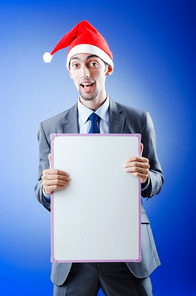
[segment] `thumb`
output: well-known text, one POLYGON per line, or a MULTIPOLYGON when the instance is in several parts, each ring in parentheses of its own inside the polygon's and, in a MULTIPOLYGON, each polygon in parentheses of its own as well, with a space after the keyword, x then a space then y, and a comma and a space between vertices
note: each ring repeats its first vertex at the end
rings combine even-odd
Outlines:
POLYGON ((141 142, 141 155, 139 156, 142 156, 143 148, 143 144, 141 142))
POLYGON ((48 154, 48 158, 50 166, 51 169, 51 154, 52 153, 48 154))

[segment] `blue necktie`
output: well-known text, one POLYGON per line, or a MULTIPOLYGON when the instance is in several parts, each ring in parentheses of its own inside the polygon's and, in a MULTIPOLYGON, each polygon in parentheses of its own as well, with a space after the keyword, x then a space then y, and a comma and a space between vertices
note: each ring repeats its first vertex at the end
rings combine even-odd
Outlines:
POLYGON ((97 127, 97 121, 99 117, 96 113, 92 113, 89 117, 89 118, 91 122, 91 127, 89 133, 99 133, 99 131, 97 127))

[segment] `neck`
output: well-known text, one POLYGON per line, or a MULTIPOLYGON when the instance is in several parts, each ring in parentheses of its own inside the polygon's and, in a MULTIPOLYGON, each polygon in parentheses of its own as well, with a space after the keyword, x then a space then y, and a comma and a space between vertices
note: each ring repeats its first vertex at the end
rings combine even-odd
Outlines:
POLYGON ((107 99, 106 92, 104 94, 100 96, 100 95, 101 94, 97 95, 97 97, 91 100, 86 100, 84 99, 80 96, 79 98, 81 103, 87 107, 88 108, 94 111, 96 111, 106 100, 107 99))

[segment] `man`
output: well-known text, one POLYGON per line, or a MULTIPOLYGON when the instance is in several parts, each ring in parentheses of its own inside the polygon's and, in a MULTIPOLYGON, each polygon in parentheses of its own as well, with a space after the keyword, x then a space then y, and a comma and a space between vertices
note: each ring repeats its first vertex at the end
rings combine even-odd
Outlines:
MULTIPOLYGON (((69 172, 65 172, 57 169, 50 169, 50 134, 55 133, 87 133, 91 132, 110 133, 141 133, 143 156, 136 156, 128 158, 124 165, 124 170, 134 176, 140 178, 141 184, 141 193, 143 197, 149 198, 160 192, 163 182, 163 178, 161 169, 156 152, 156 143, 154 129, 152 121, 148 112, 137 110, 117 103, 110 99, 106 93, 105 86, 106 76, 111 75, 113 70, 112 54, 105 40, 95 28, 90 25, 86 20, 77 25, 61 39, 52 52, 44 55, 44 61, 50 62, 53 54, 59 50, 68 46, 69 48, 67 55, 67 67, 71 76, 80 95, 77 103, 70 109, 60 114, 41 123, 39 127, 38 134, 40 158, 39 167, 39 179, 35 189, 37 199, 50 211, 50 194, 54 191, 69 185, 70 181, 69 172)), ((56 263, 52 265, 51 279, 54 284, 54 295, 58 296, 63 295, 69 295, 92 296, 96 295, 101 287, 106 296, 145 295, 152 295, 152 287, 150 279, 150 274, 160 263, 147 215, 141 203, 141 249, 142 261, 139 263, 72 263, 56 263)))

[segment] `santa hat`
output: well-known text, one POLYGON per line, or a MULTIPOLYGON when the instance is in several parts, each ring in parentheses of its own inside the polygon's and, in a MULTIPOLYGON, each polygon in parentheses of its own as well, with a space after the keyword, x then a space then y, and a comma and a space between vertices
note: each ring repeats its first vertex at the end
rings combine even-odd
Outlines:
POLYGON ((66 65, 69 70, 69 63, 71 58, 75 55, 79 53, 87 53, 96 55, 111 66, 113 68, 114 66, 112 61, 113 57, 111 52, 106 41, 103 37, 90 23, 85 20, 79 23, 60 40, 54 48, 51 53, 46 52, 43 56, 44 62, 49 63, 51 62, 53 54, 59 50, 64 48, 69 47, 67 54, 67 61, 66 65))

